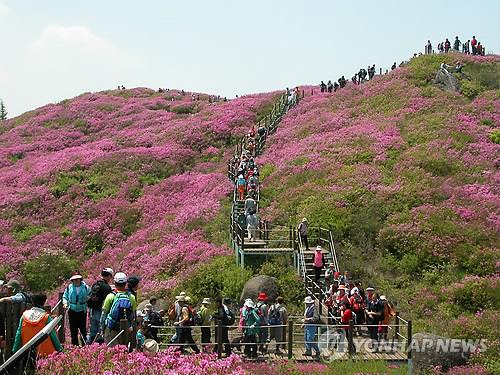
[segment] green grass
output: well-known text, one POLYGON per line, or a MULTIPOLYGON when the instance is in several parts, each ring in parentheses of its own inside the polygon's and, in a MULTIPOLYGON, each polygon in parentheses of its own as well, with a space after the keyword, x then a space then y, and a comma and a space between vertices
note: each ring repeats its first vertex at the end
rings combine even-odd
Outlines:
POLYGON ((350 360, 348 361, 336 361, 328 364, 330 374, 354 375, 369 374, 377 374, 400 375, 408 375, 408 369, 406 365, 390 365, 384 361, 358 361, 350 360))
POLYGON ((17 224, 14 228, 12 234, 15 240, 19 241, 20 242, 25 242, 29 240, 35 236, 45 231, 45 228, 41 226, 30 224, 17 224))

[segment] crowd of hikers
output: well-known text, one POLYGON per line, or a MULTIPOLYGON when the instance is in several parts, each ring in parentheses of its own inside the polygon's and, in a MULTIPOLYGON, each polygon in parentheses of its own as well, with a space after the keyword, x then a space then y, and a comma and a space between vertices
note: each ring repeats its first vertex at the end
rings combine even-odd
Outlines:
MULTIPOLYGON (((266 353, 271 342, 275 342, 275 353, 280 354, 287 344, 286 328, 288 323, 288 311, 281 296, 271 300, 264 291, 260 291, 255 301, 250 298, 244 300, 240 309, 238 326, 242 334, 230 341, 228 332, 236 322, 237 317, 223 298, 218 298, 213 307, 209 298, 204 298, 197 310, 193 305, 189 296, 184 292, 175 297, 175 302, 167 309, 161 309, 155 296, 148 299, 141 309, 138 308, 138 291, 141 278, 137 276, 130 276, 107 267, 101 270, 99 279, 91 285, 87 284, 82 275, 76 273, 71 276, 60 301, 68 318, 72 345, 105 344, 112 346, 121 343, 120 336, 124 334, 130 339, 129 349, 143 351, 154 354, 160 349, 159 329, 167 322, 176 329, 167 344, 184 353, 189 346, 195 353, 201 352, 193 337, 192 330, 195 326, 201 329, 201 351, 218 351, 217 342, 222 342, 223 350, 228 357, 234 349, 241 351, 249 358, 257 358, 258 352, 266 353), (220 341, 217 329, 212 339, 213 323, 222 326, 220 341)), ((356 324, 366 324, 371 339, 377 341, 387 338, 387 326, 395 313, 393 306, 384 296, 379 296, 372 287, 363 289, 361 282, 353 282, 347 271, 342 274, 331 264, 326 268, 323 250, 319 245, 313 255, 316 282, 324 289, 325 298, 322 302, 329 308, 326 323, 336 325, 338 330, 347 330, 351 319, 356 324)), ((249 241, 255 240, 259 221, 258 215, 259 170, 254 160, 257 141, 269 130, 264 126, 257 128, 253 126, 245 136, 241 154, 232 158, 236 173, 237 199, 243 202, 249 241)), ((22 313, 12 349, 14 353, 52 321, 51 310, 45 306, 47 296, 43 293, 27 294, 17 280, 11 280, 5 284, 0 280, 0 303, 25 304, 26 310, 22 313)), ((319 357, 320 352, 317 340, 318 329, 325 320, 319 313, 317 301, 310 295, 304 299, 305 308, 301 322, 304 329, 305 355, 319 357)), ((45 356, 63 349, 54 330, 37 348, 38 355, 45 356)), ((308 220, 304 218, 297 228, 303 244, 308 249, 308 220)), ((299 89, 285 91, 289 104, 293 103, 299 95, 299 89)), ((4 317, 0 317, 0 348, 4 346, 5 329, 4 317)), ((373 79, 374 66, 368 78, 373 79)))
MULTIPOLYGON (((357 71, 351 79, 351 81, 356 85, 361 84, 365 82, 374 78, 376 71, 375 64, 372 65, 367 67, 367 69, 361 68, 358 73, 357 71)), ((322 80, 319 86, 320 88, 320 92, 324 93, 325 92, 330 93, 335 92, 342 88, 346 87, 348 80, 342 75, 338 80, 332 83, 330 79, 326 84, 322 80)))
MULTIPOLYGON (((465 42, 460 41, 459 37, 456 36, 452 44, 448 38, 444 38, 446 40, 437 44, 437 51, 440 53, 447 53, 452 50, 456 52, 461 52, 465 54, 480 55, 485 55, 485 47, 477 40, 475 36, 465 42)), ((432 44, 429 39, 424 49, 425 54, 431 54, 435 53, 432 44)))

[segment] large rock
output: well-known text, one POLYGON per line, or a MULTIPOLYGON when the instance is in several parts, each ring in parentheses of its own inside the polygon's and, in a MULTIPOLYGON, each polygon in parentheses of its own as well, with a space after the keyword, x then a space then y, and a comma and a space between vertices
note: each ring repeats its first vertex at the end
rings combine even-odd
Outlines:
POLYGON ((439 69, 436 75, 434 82, 436 85, 448 91, 455 92, 459 92, 460 88, 460 84, 458 80, 455 76, 450 73, 447 73, 440 69, 439 69))
POLYGON ((434 366, 441 366, 445 371, 451 367, 465 365, 470 355, 470 349, 461 344, 461 340, 454 340, 428 333, 418 333, 413 336, 412 350, 413 366, 416 374, 424 373, 434 366))
POLYGON ((275 301, 279 294, 279 289, 276 278, 264 275, 261 275, 254 277, 247 281, 243 289, 240 299, 240 303, 243 303, 245 299, 250 298, 256 302, 259 292, 264 292, 266 293, 270 301, 275 301))

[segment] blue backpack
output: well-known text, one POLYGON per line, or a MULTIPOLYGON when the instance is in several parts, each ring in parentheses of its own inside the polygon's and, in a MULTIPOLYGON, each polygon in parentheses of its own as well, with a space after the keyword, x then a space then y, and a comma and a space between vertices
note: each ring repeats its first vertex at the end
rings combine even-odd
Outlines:
POLYGON ((121 319, 127 319, 130 327, 134 317, 132 303, 129 297, 131 293, 127 292, 118 292, 115 296, 110 310, 106 319, 106 326, 111 330, 117 330, 121 319))

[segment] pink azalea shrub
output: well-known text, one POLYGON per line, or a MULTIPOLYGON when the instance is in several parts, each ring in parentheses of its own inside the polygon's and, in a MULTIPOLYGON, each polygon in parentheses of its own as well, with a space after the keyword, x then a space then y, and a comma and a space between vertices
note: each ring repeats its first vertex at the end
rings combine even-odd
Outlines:
POLYGON ((149 375, 196 375, 200 374, 215 375, 224 375, 228 374, 241 375, 245 373, 241 365, 241 361, 238 356, 234 355, 226 359, 216 360, 216 354, 201 354, 186 356, 172 350, 161 351, 154 356, 146 353, 136 352, 128 353, 127 347, 117 346, 110 348, 99 345, 92 345, 83 347, 74 347, 63 353, 55 354, 38 362, 37 374, 44 375, 51 375, 56 374, 60 375, 81 374, 110 375, 134 375, 138 374, 149 375))
POLYGON ((2 123, 0 130, 0 246, 1 276, 24 278, 24 264, 39 255, 43 249, 60 249, 78 261, 78 269, 90 281, 97 277, 101 268, 106 266, 143 276, 142 292, 173 288, 179 275, 188 274, 199 264, 217 255, 230 253, 227 247, 209 243, 202 228, 218 214, 221 200, 226 199, 231 191, 225 172, 226 153, 254 122, 261 111, 272 103, 277 93, 252 95, 226 102, 209 103, 207 95, 200 94, 200 100, 192 100, 191 94, 174 90, 164 93, 142 88, 85 94, 57 104, 50 104, 2 123))

